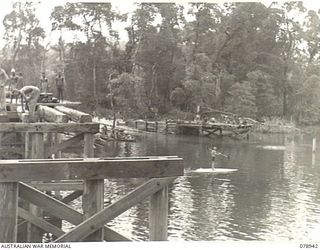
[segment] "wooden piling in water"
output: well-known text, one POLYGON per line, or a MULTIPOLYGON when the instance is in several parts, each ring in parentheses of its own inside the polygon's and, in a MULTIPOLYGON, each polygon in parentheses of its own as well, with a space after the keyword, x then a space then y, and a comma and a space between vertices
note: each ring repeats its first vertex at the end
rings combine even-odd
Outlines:
POLYGON ((158 132, 158 123, 159 122, 155 121, 155 132, 158 132))
MULTIPOLYGON (((31 142, 32 146, 31 151, 31 158, 34 159, 43 159, 44 157, 44 143, 43 139, 44 139, 43 133, 32 133, 31 136, 31 142)), ((27 231, 27 241, 30 242, 42 242, 43 232, 42 230, 35 226, 30 223, 29 223, 27 231)), ((41 209, 36 206, 30 203, 29 212, 35 216, 42 217, 43 211, 42 213, 41 209)))
POLYGON ((149 239, 152 241, 166 241, 167 239, 168 221, 168 186, 165 186, 165 187, 151 196, 150 201, 149 227, 150 232, 149 233, 149 239))
MULTIPOLYGON (((28 233, 28 229, 29 231, 31 226, 30 223, 24 223, 19 226, 19 228, 17 238, 17 242, 28 242, 28 237, 31 237, 29 232, 29 235, 28 233)), ((25 148, 24 158, 27 159, 31 159, 32 157, 32 134, 28 132, 26 132, 24 133, 25 137, 25 148)), ((19 201, 21 204, 20 206, 27 211, 29 211, 30 207, 30 205, 27 201, 21 200, 19 201)))
MULTIPOLYGON (((82 204, 85 217, 87 219, 89 218, 98 212, 103 209, 104 201, 104 181, 102 178, 97 180, 85 180, 84 185, 83 200, 82 198, 83 203, 82 204)), ((89 158, 94 157, 94 147, 93 149, 94 141, 94 135, 91 133, 84 133, 84 157, 89 158)), ((87 237, 86 237, 85 241, 103 241, 104 232, 103 228, 101 228, 87 237)))
POLYGON ((17 242, 17 219, 18 197, 18 182, 5 182, 0 184, 0 198, 1 196, 0 203, 0 243, 13 243, 17 242))

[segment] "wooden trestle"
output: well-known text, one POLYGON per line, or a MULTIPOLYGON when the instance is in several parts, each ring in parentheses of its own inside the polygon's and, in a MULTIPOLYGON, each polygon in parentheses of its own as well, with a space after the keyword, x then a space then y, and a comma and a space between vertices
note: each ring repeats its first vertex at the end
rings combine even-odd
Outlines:
MULTIPOLYGON (((0 121, 0 134, 7 133, 16 133, 24 135, 25 149, 23 159, 5 160, 0 160, 0 242, 42 242, 44 233, 51 233, 55 242, 88 241, 131 241, 127 238, 104 225, 133 206, 150 196, 150 209, 149 228, 150 240, 167 240, 168 200, 168 186, 176 178, 184 173, 183 160, 177 156, 94 158, 94 134, 99 132, 99 124, 93 123, 89 115, 79 111, 61 106, 57 107, 52 107, 46 106, 40 106, 43 122, 32 123, 0 121), (146 182, 115 202, 104 208, 104 180, 109 178, 148 178, 146 182), (84 144, 83 153, 77 158, 59 158, 62 151, 73 145, 80 145, 82 140, 84 144), (82 195, 83 214, 77 211, 67 204, 82 195), (61 224, 62 219, 74 225, 74 228, 67 232, 63 231, 61 224), (62 190, 74 191, 64 198, 58 192, 62 190), (72 137, 62 142, 61 137, 65 133, 72 133, 72 137), (47 191, 55 191, 55 196, 47 195, 47 191), (56 159, 50 159, 53 154, 56 159)), ((22 120, 25 114, 18 114, 22 120)), ((2 108, 1 115, 6 115, 2 108)))

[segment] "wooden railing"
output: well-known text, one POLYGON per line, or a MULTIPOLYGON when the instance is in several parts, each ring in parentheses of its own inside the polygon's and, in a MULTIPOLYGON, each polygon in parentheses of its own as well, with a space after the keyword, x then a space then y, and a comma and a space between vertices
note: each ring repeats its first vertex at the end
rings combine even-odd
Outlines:
MULTIPOLYGON (((88 241, 125 241, 130 240, 104 225, 133 206, 150 196, 150 240, 167 240, 168 202, 168 185, 177 177, 183 175, 183 160, 175 156, 169 157, 157 157, 99 158, 85 158, 48 160, 44 159, 4 160, 0 162, 0 242, 17 242, 17 218, 19 217, 31 223, 38 228, 55 236, 55 242, 88 241), (65 188, 68 180, 83 180, 85 201, 83 204, 84 214, 79 213, 63 202, 68 202, 80 196, 83 190, 75 191, 67 197, 60 201, 32 187, 33 181, 62 181, 61 188, 65 188), (140 178, 148 178, 149 180, 112 204, 103 208, 104 179, 113 178, 140 178), (65 220, 74 225, 73 229, 65 233, 61 228, 51 224, 43 218, 18 206, 18 197, 23 200, 29 202, 58 219, 65 220)), ((57 190, 57 182, 47 185, 56 185, 57 190)))
POLYGON ((150 240, 167 240, 168 200, 168 185, 177 177, 183 175, 183 160, 176 156, 113 158, 94 158, 94 134, 99 133, 99 124, 93 123, 90 116, 82 112, 64 107, 46 107, 42 104, 39 109, 45 122, 28 123, 24 122, 26 114, 17 112, 22 122, 7 122, 5 111, 0 122, 0 149, 1 147, 1 135, 10 133, 19 134, 24 137, 25 151, 21 160, 0 160, 0 242, 42 242, 44 233, 51 233, 55 242, 69 241, 126 241, 131 240, 105 226, 106 223, 146 198, 150 197, 150 240), (148 181, 114 203, 104 208, 104 180, 109 178, 148 178, 148 181), (73 145, 78 145, 83 141, 84 146, 81 158, 61 159, 61 152, 73 145), (68 204, 82 195, 82 202, 83 214, 72 208, 68 204), (73 229, 68 232, 64 232, 62 226, 62 219, 74 225, 73 229), (65 197, 59 198, 61 189, 74 191, 65 197), (74 137, 62 141, 61 136, 65 133, 70 133, 74 137), (52 197, 44 192, 53 191, 57 197, 52 197), (47 159, 54 155, 56 159, 47 159))

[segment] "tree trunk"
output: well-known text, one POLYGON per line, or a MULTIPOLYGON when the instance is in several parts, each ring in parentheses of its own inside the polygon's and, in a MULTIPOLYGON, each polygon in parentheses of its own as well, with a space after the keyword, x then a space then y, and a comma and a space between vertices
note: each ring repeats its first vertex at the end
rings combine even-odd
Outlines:
POLYGON ((96 73, 96 59, 94 55, 93 62, 93 69, 92 74, 93 72, 93 92, 94 100, 95 108, 96 108, 98 104, 97 95, 97 88, 96 73))
POLYGON ((283 117, 286 117, 287 113, 287 73, 288 69, 287 64, 287 60, 285 60, 285 64, 283 74, 283 117))

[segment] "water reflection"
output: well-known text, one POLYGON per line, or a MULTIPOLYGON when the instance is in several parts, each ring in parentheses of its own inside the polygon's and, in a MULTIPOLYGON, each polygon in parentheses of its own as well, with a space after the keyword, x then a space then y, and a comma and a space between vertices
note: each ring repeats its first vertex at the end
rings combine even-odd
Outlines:
MULTIPOLYGON (((311 147, 312 139, 307 136, 255 135, 251 136, 250 141, 238 141, 227 138, 219 138, 211 139, 199 137, 163 136, 165 135, 148 134, 143 136, 135 143, 111 142, 102 150, 96 153, 100 156, 132 156, 155 155, 177 155, 184 158, 186 175, 176 179, 174 183, 169 189, 169 240, 312 240, 318 240, 318 233, 320 229, 320 166, 316 160, 316 155, 312 156, 311 147), (220 152, 229 155, 229 159, 217 158, 217 166, 225 168, 239 168, 238 172, 219 175, 206 174, 196 175, 189 172, 193 169, 210 167, 210 158, 209 149, 212 145, 217 146, 220 152)), ((135 240, 148 240, 148 200, 127 211, 112 221, 108 225, 121 233, 135 240)), ((116 200, 141 184, 145 180, 135 179, 133 180, 108 180, 106 187, 106 205, 116 200)))

